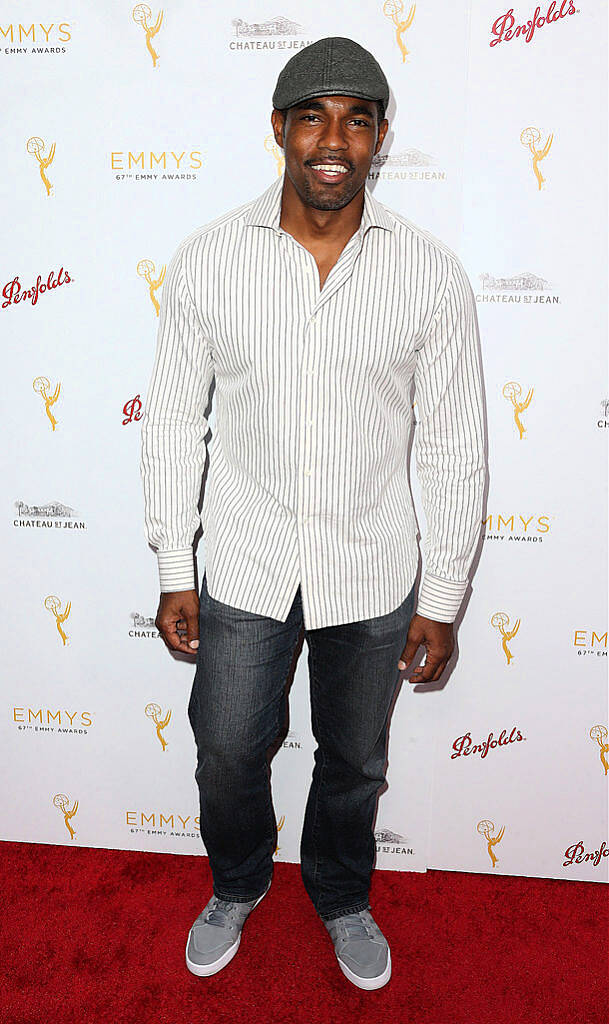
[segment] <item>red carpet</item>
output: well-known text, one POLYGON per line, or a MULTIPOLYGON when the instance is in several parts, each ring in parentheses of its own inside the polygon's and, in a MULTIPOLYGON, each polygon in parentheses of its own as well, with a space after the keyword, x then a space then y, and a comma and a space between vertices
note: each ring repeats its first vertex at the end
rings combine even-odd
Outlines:
POLYGON ((340 973, 329 938, 305 894, 297 865, 276 863, 272 889, 246 924, 239 953, 223 971, 208 980, 192 977, 184 966, 184 948, 189 925, 212 893, 207 858, 8 843, 0 844, 3 872, 1 1024, 252 1024, 385 1024, 546 1024, 606 1024, 608 1011, 608 889, 602 884, 435 871, 426 874, 375 872, 371 900, 374 914, 392 945, 393 976, 387 987, 372 993, 358 991, 340 973))

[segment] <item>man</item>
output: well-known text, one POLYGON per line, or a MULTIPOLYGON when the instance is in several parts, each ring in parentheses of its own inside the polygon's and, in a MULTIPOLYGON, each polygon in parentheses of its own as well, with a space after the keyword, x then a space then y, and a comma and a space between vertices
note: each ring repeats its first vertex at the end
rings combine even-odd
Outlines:
POLYGON ((391 952, 367 902, 375 852, 373 821, 378 790, 385 780, 388 714, 400 676, 422 644, 427 660, 411 674, 410 682, 438 681, 454 648, 453 628, 480 532, 485 469, 481 364, 474 298, 464 269, 449 247, 374 199, 364 183, 387 132, 388 83, 373 55, 351 39, 329 36, 297 52, 281 70, 273 96, 272 127, 285 156, 285 173, 259 196, 198 229, 181 243, 170 264, 163 291, 156 356, 141 429, 147 537, 158 553, 161 595, 156 624, 170 650, 198 652, 188 712, 196 741, 201 830, 213 876, 213 895, 190 929, 185 958, 191 972, 206 977, 223 968, 237 952, 245 919, 270 888, 278 831, 270 794, 268 752, 281 729, 282 696, 302 627, 307 641, 313 732, 318 745, 303 826, 300 855, 303 883, 333 942, 339 967, 361 989, 377 989, 391 978, 391 952), (417 407, 416 453, 427 522, 426 565, 415 611, 414 582, 418 565, 416 522, 408 480, 407 451, 413 423, 410 391, 413 380, 417 407), (216 424, 202 514, 207 562, 199 598, 195 585, 192 547, 206 450, 206 409, 215 379, 216 424))

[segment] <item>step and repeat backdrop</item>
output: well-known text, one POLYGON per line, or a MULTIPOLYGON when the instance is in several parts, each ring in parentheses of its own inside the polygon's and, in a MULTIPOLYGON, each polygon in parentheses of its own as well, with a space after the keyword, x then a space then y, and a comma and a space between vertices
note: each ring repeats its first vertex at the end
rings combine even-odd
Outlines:
MULTIPOLYGON (((607 676, 607 205, 606 9, 601 0, 505 3, 501 0, 398 0, 270 5, 262 0, 215 5, 186 0, 157 3, 32 3, 5 3, 0 14, 0 57, 6 97, 0 173, 5 231, 1 275, 6 417, 2 487, 4 674, 0 712, 5 784, 1 836, 10 840, 204 855, 198 827, 194 744, 186 712, 196 659, 169 653, 154 626, 159 597, 156 556, 145 540, 139 467, 140 425, 153 361, 165 270, 178 244, 195 228, 260 194, 285 167, 271 132, 271 95, 279 71, 294 52, 324 35, 349 35, 373 51, 390 82, 389 133, 370 170, 368 185, 378 199, 449 245, 462 259, 476 295, 484 365, 489 439, 489 485, 472 582, 456 624, 457 651, 440 684, 416 688, 405 678, 395 704, 390 732, 388 786, 379 798, 376 828, 379 869, 422 871, 428 868, 608 881, 607 806, 609 767, 607 676)), ((291 686, 289 728, 273 762, 272 785, 279 830, 275 859, 296 862, 303 812, 313 764, 305 641, 291 686)), ((410 475, 422 536, 425 526, 413 456, 410 475)), ((205 537, 196 547, 199 586, 205 563, 205 537)))

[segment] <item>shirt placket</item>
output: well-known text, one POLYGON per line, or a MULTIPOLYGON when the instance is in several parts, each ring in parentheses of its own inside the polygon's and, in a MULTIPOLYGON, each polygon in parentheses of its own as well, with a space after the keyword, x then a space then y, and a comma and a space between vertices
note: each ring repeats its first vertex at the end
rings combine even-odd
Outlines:
POLYGON ((305 319, 303 343, 299 365, 300 380, 297 509, 299 554, 304 573, 301 583, 303 602, 306 610, 309 606, 309 582, 305 568, 312 562, 311 540, 306 529, 313 521, 318 493, 313 467, 319 443, 318 431, 322 426, 317 419, 321 333, 323 329, 323 309, 334 293, 347 279, 352 271, 354 261, 361 247, 361 235, 357 234, 347 243, 320 290, 318 267, 312 254, 292 237, 282 231, 284 247, 289 259, 294 261, 296 272, 301 274, 306 282, 303 314, 305 319))

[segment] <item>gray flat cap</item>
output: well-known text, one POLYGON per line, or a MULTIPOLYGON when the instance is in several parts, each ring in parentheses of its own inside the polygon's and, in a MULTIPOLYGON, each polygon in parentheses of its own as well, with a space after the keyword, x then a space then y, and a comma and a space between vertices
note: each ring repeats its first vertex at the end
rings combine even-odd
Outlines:
POLYGON ((273 107, 283 109, 315 96, 328 95, 347 95, 383 103, 383 114, 389 101, 389 89, 387 80, 378 62, 371 53, 355 41, 347 37, 335 36, 320 39, 305 47, 290 58, 279 74, 272 98, 273 107))

